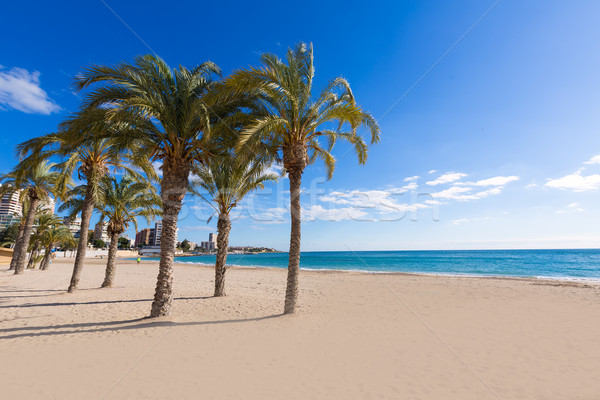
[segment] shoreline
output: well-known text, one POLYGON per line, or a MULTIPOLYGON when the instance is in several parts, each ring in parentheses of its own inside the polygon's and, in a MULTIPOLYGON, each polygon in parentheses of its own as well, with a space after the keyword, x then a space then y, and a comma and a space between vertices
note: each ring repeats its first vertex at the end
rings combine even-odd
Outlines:
MULTIPOLYGON (((453 273, 440 273, 393 271, 376 271, 345 269, 330 269, 308 268, 299 267, 301 271, 327 273, 352 273, 361 274, 413 276, 436 276, 454 278, 471 278, 494 279, 520 280, 543 281, 572 282, 595 284, 600 285, 600 278, 572 277, 536 276, 502 275, 467 274, 453 273)), ((268 269, 281 270, 285 271, 288 269, 283 267, 265 266, 257 265, 253 266, 233 264, 227 264, 227 268, 268 269)), ((207 267, 214 267, 214 264, 186 262, 179 262, 175 259, 174 264, 207 267)), ((148 262, 156 262, 156 260, 145 260, 148 262)))

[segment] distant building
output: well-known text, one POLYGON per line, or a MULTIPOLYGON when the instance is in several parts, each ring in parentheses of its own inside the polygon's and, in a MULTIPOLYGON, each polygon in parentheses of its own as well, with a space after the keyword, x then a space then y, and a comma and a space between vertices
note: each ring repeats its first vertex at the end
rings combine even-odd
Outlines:
POLYGON ((150 239, 151 239, 153 229, 147 228, 145 228, 136 234, 135 243, 134 241, 134 246, 137 247, 141 245, 144 246, 149 246, 151 243, 150 239))
POLYGON ((160 246, 162 234, 162 221, 157 221, 155 224, 153 242, 153 246, 160 246))
POLYGON ((96 225, 94 231, 94 240, 101 240, 105 242, 106 243, 108 243, 110 239, 108 235, 107 230, 108 223, 106 222, 101 223, 100 220, 96 225))
MULTIPOLYGON (((142 230, 136 235, 135 244, 136 247, 140 245, 146 246, 150 246, 154 247, 159 248, 161 244, 163 225, 162 221, 156 221, 154 228, 146 228, 142 230)), ((178 228, 177 230, 176 237, 179 230, 178 228)))
POLYGON ((5 229, 14 223, 19 221, 22 214, 22 204, 19 199, 21 191, 16 191, 10 194, 4 194, 0 200, 0 230, 5 229))
POLYGON ((217 238, 215 234, 213 233, 209 233, 209 240, 207 241, 202 241, 200 245, 201 250, 202 249, 211 251, 217 249, 217 238))
POLYGON ((80 236, 81 218, 79 217, 74 218, 76 219, 70 220, 68 216, 63 218, 63 223, 70 231, 73 235, 74 238, 79 238, 80 236))
MULTIPOLYGON (((0 200, 0 230, 4 229, 16 222, 19 222, 23 212, 22 204, 19 198, 21 194, 21 190, 14 191, 15 192, 3 195, 0 200)), ((52 213, 55 211, 55 200, 50 197, 41 203, 39 207, 40 210, 45 209, 52 213)))
POLYGON ((54 213, 55 211, 55 201, 52 197, 48 197, 48 199, 41 202, 39 209, 41 210, 44 209, 51 213, 54 213))

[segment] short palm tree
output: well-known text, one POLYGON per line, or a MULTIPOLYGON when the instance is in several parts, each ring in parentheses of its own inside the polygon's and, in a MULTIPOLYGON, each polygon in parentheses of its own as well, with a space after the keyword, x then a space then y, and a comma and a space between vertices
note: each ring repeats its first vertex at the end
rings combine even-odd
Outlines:
POLYGON ((334 171, 335 159, 330 152, 338 139, 348 141, 353 147, 360 164, 366 163, 368 147, 357 131, 363 125, 369 130, 371 143, 378 142, 380 130, 374 118, 358 106, 347 80, 338 77, 332 80, 317 96, 313 98, 313 84, 314 70, 312 45, 300 43, 293 49, 288 49, 286 62, 271 54, 263 54, 261 58, 263 67, 237 70, 223 83, 228 89, 238 93, 247 93, 256 97, 255 120, 242 133, 238 145, 240 149, 246 145, 255 146, 260 143, 274 153, 280 154, 290 182, 291 228, 287 284, 284 313, 294 313, 297 307, 297 296, 301 233, 301 213, 300 196, 301 178, 306 166, 318 158, 324 159, 329 179, 334 171))
POLYGON ((60 224, 60 219, 46 209, 39 209, 35 216, 34 225, 34 230, 31 237, 29 248, 30 257, 27 266, 28 270, 34 268, 37 263, 42 260, 44 256, 39 254, 44 247, 44 233, 50 229, 56 224, 60 224))
POLYGON ((113 177, 106 177, 101 181, 100 190, 100 200, 98 208, 101 213, 101 221, 108 220, 107 231, 110 237, 110 241, 108 257, 104 280, 101 287, 111 287, 114 281, 115 269, 115 260, 118 248, 118 238, 128 227, 132 222, 137 232, 137 217, 144 217, 148 223, 160 214, 161 201, 154 186, 147 182, 137 181, 130 177, 124 177, 119 181, 113 177))
POLYGON ((9 243, 13 249, 13 256, 11 259, 9 270, 15 270, 16 262, 17 257, 15 255, 23 236, 25 225, 26 219, 23 215, 27 215, 27 211, 29 207, 28 197, 25 193, 18 190, 9 184, 5 184, 0 187, 0 196, 4 196, 6 194, 12 195, 16 192, 21 194, 18 197, 21 204, 21 215, 19 218, 17 235, 14 241, 9 243))
POLYGON ((61 241, 61 247, 64 252, 64 258, 68 257, 67 256, 68 251, 74 252, 78 247, 78 239, 73 236, 67 240, 61 241))
POLYGON ((52 193, 56 195, 56 184, 59 178, 59 173, 53 170, 54 164, 43 161, 32 162, 32 159, 20 163, 7 175, 2 178, 3 183, 8 187, 11 187, 16 190, 22 190, 21 194, 28 197, 28 208, 23 227, 23 232, 20 239, 16 244, 13 255, 15 262, 14 274, 19 274, 24 271, 29 247, 34 226, 34 222, 38 208, 42 202, 48 200, 52 193))
POLYGON ((110 134, 120 129, 119 125, 110 122, 106 117, 106 110, 102 109, 87 108, 76 114, 62 124, 59 132, 50 134, 27 141, 19 146, 19 151, 22 156, 30 154, 28 158, 48 158, 54 156, 63 157, 64 161, 60 163, 61 175, 58 182, 61 192, 67 192, 66 183, 77 170, 77 177, 86 181, 85 186, 86 190, 84 203, 81 209, 81 224, 80 237, 72 276, 68 290, 70 293, 76 290, 80 279, 87 247, 90 220, 96 203, 98 199, 98 186, 101 179, 110 172, 110 168, 122 169, 134 174, 126 165, 128 159, 127 153, 123 148, 116 145, 110 140, 110 134))
POLYGON ((136 58, 134 64, 124 63, 113 66, 92 66, 81 73, 76 83, 79 89, 94 85, 94 89, 87 94, 87 105, 91 107, 106 107, 113 121, 134 126, 134 130, 125 134, 116 132, 112 137, 119 147, 130 149, 137 160, 150 160, 162 163, 161 193, 163 226, 159 272, 150 317, 164 316, 170 313, 172 298, 173 264, 177 238, 177 220, 189 183, 190 172, 196 163, 205 161, 209 155, 211 125, 217 120, 219 115, 218 104, 205 101, 215 83, 214 78, 221 72, 213 62, 206 62, 190 69, 183 67, 173 70, 162 59, 148 55, 136 58))
POLYGON ((68 228, 62 224, 61 219, 53 215, 52 214, 48 221, 44 222, 45 228, 41 228, 42 224, 38 228, 37 234, 40 235, 40 240, 44 247, 44 258, 41 260, 40 269, 45 270, 49 267, 52 250, 54 247, 62 243, 68 243, 73 239, 72 235, 68 228))
POLYGON ((191 192, 205 201, 218 213, 217 232, 217 251, 215 267, 215 284, 214 297, 225 295, 224 291, 227 253, 229 242, 229 236, 231 228, 230 211, 250 192, 264 187, 264 182, 277 179, 279 175, 268 173, 265 164, 252 158, 237 156, 233 154, 223 154, 211 158, 208 162, 197 167, 194 171, 198 178, 191 182, 191 192))

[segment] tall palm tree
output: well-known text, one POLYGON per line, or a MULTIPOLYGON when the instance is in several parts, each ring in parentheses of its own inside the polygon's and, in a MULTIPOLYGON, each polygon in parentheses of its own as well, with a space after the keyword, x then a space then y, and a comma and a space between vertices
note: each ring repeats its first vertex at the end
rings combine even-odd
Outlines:
POLYGON ((21 191, 22 196, 28 196, 28 208, 21 237, 16 244, 13 254, 13 258, 15 261, 15 274, 21 274, 24 270, 28 251, 34 226, 34 222, 39 205, 43 202, 49 199, 51 194, 57 194, 56 189, 56 184, 59 178, 59 173, 52 170, 55 165, 49 162, 36 160, 35 164, 31 158, 28 162, 22 161, 8 174, 2 177, 2 181, 8 186, 21 191))
POLYGON ((173 264, 177 238, 177 220, 189 183, 190 172, 196 163, 205 161, 209 155, 211 125, 217 120, 220 112, 219 105, 205 101, 215 83, 214 77, 221 72, 213 62, 206 62, 190 69, 183 67, 173 70, 162 59, 149 55, 136 58, 134 64, 124 63, 113 66, 92 66, 80 74, 76 84, 80 90, 91 85, 95 88, 87 94, 87 105, 93 107, 107 107, 113 121, 128 123, 137 129, 129 133, 112 135, 120 147, 131 149, 136 159, 152 160, 162 163, 161 191, 163 227, 161 242, 161 255, 155 295, 151 311, 151 318, 170 314, 172 299, 173 264))
POLYGON ((62 171, 58 184, 61 191, 67 192, 66 183, 76 171, 79 179, 85 180, 85 197, 81 210, 81 223, 80 238, 68 292, 72 293, 76 290, 80 279, 87 248, 88 236, 90 219, 98 198, 98 186, 101 179, 110 172, 111 167, 118 170, 125 170, 132 174, 136 173, 126 166, 128 159, 126 150, 112 142, 109 135, 121 129, 120 125, 113 123, 106 118, 107 110, 99 108, 85 108, 61 124, 60 131, 30 140, 19 145, 18 149, 22 157, 30 154, 28 158, 48 158, 52 156, 57 156, 65 158, 59 165, 62 171))
POLYGON ((234 72, 224 83, 226 87, 235 92, 245 92, 255 96, 257 105, 255 109, 255 120, 242 132, 238 146, 262 144, 272 152, 282 155, 283 165, 289 177, 290 189, 291 232, 287 282, 284 313, 294 313, 297 307, 298 281, 301 233, 301 213, 300 196, 301 178, 306 166, 318 158, 324 161, 331 179, 336 160, 330 152, 338 139, 348 141, 353 147, 360 164, 366 163, 368 147, 357 131, 362 125, 368 129, 372 143, 378 142, 380 130, 374 118, 357 105, 349 84, 345 79, 339 77, 332 80, 317 96, 313 98, 313 84, 314 70, 312 45, 301 43, 293 49, 289 49, 284 62, 272 54, 263 54, 261 58, 262 67, 243 69, 234 72))
POLYGON ((214 297, 225 295, 224 289, 226 268, 227 252, 229 244, 229 236, 231 228, 230 211, 250 192, 264 187, 264 182, 277 179, 279 175, 267 173, 267 166, 259 160, 232 154, 223 154, 212 158, 208 162, 197 167, 194 171, 198 178, 192 181, 190 191, 204 200, 218 213, 217 232, 217 250, 215 268, 215 282, 214 297))

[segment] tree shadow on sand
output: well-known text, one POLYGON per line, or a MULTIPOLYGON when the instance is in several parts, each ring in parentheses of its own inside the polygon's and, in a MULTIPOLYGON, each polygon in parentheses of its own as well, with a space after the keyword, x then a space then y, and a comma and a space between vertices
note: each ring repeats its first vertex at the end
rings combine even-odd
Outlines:
POLYGON ((109 331, 117 331, 134 330, 150 328, 195 326, 229 324, 254 322, 278 318, 284 314, 275 314, 266 316, 242 319, 217 320, 211 321, 185 322, 179 322, 160 320, 155 320, 148 317, 128 320, 100 322, 81 323, 60 325, 40 326, 29 326, 25 327, 0 329, 0 333, 8 335, 0 335, 0 340, 28 337, 76 334, 85 333, 93 333, 109 331))
MULTIPOLYGON (((47 307, 64 306, 85 305, 108 304, 128 303, 143 302, 151 302, 153 299, 132 299, 128 300, 110 300, 100 301, 78 302, 63 302, 41 303, 20 304, 16 305, 6 305, 0 306, 0 309, 11 308, 47 307)), ((176 300, 201 300, 213 298, 212 296, 206 296, 204 297, 179 297, 173 299, 176 300)), ((44 294, 39 296, 8 296, 5 298, 30 297, 44 297, 44 294)), ((0 300, 3 299, 0 295, 0 300)), ((55 296, 53 295, 47 295, 50 296, 55 296)))

